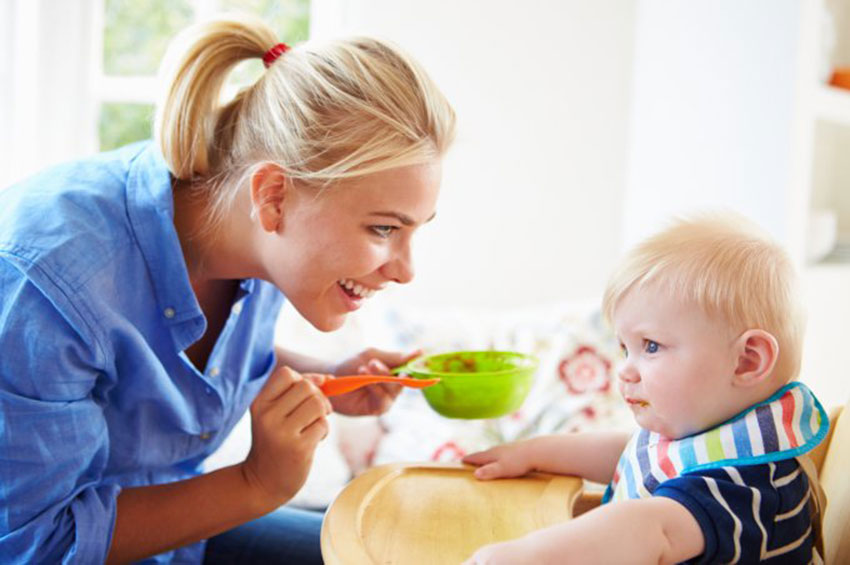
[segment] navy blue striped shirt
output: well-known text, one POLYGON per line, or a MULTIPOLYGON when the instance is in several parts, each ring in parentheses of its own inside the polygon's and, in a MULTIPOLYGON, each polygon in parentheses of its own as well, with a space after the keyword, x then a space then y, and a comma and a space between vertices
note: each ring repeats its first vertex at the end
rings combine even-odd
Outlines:
POLYGON ((653 496, 665 496, 682 504, 692 513, 702 530, 705 541, 705 552, 687 563, 742 563, 807 564, 813 560, 813 534, 809 504, 810 496, 808 478, 795 458, 772 463, 743 466, 729 466, 686 474, 664 482, 653 492, 653 496))

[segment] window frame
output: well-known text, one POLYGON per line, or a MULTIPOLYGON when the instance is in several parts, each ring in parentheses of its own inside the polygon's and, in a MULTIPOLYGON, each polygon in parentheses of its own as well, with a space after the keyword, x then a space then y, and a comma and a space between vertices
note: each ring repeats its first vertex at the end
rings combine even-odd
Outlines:
MULTIPOLYGON (((103 64, 105 0, 0 0, 0 84, 11 85, 0 89, 0 189, 52 164, 94 154, 100 150, 99 125, 102 103, 154 104, 159 91, 156 75, 118 76, 104 74, 103 64)), ((207 19, 219 11, 219 0, 187 0, 193 8, 192 22, 207 19)), ((316 14, 327 14, 329 5, 336 5, 347 0, 310 0, 310 33, 312 37, 316 14)))

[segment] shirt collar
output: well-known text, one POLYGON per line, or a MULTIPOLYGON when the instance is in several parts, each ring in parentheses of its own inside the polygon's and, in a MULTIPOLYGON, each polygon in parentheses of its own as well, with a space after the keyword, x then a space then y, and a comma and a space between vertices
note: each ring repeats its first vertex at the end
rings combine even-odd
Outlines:
POLYGON ((172 177, 159 151, 153 143, 148 143, 130 164, 127 185, 128 211, 130 221, 150 274, 159 310, 166 324, 171 325, 199 317, 203 319, 203 314, 192 289, 179 238, 174 225, 174 208, 172 186, 172 177))

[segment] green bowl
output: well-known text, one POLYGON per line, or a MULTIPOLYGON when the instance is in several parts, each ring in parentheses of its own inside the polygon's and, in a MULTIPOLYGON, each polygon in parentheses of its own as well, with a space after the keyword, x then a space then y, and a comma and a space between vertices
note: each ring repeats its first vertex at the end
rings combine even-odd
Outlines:
POLYGON ((462 351, 421 357, 412 361, 398 371, 419 379, 440 378, 440 382, 422 390, 427 401, 437 413, 450 418, 473 419, 494 418, 514 412, 521 406, 531 387, 538 364, 537 358, 531 355, 500 351, 462 351))

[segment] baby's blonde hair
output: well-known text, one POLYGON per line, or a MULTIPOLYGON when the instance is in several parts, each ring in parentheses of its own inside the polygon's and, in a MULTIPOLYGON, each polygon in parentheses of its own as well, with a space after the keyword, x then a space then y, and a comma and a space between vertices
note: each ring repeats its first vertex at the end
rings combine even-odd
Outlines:
POLYGON ((425 163, 442 156, 454 138, 455 116, 452 107, 421 67, 398 49, 377 39, 359 38, 316 44, 310 42, 290 48, 269 66, 259 80, 222 106, 219 101, 223 84, 233 67, 246 59, 260 58, 279 41, 272 29, 259 19, 246 15, 233 15, 187 28, 169 49, 162 72, 167 88, 156 108, 155 135, 172 175, 186 181, 203 179, 213 192, 209 196, 214 223, 232 203, 236 192, 228 188, 251 173, 254 167, 265 162, 275 162, 285 170, 288 180, 323 188, 338 180, 361 176, 393 168, 425 163))
POLYGON ((785 251, 753 223, 736 213, 725 212, 704 214, 678 219, 666 229, 642 242, 627 254, 610 279, 603 297, 603 313, 610 323, 621 299, 631 290, 652 285, 673 299, 696 305, 709 316, 719 316, 735 333, 757 328, 769 332, 778 340, 779 356, 773 374, 784 383, 796 377, 800 368, 804 321, 794 269, 785 251))

